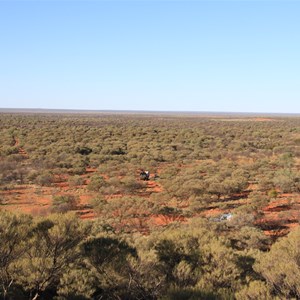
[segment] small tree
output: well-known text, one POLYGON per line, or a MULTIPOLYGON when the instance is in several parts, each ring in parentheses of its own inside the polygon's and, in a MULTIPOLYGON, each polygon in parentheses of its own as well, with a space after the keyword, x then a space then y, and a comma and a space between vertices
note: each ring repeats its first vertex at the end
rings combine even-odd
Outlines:
POLYGON ((53 182, 53 175, 48 172, 44 172, 40 174, 35 178, 35 182, 40 185, 45 186, 51 186, 51 185, 53 182))
POLYGON ((274 189, 273 189, 268 192, 268 196, 272 199, 276 199, 278 196, 278 192, 274 189))
POLYGON ((93 175, 95 176, 92 176, 90 181, 87 186, 87 189, 91 191, 96 191, 96 192, 100 190, 101 188, 106 186, 106 182, 103 177, 98 175, 93 175))
POLYGON ((67 211, 76 209, 79 203, 79 198, 73 195, 60 195, 58 196, 54 196, 53 199, 53 211, 56 212, 67 212, 67 211))
POLYGON ((300 297, 300 259, 299 261, 300 253, 300 229, 298 227, 288 235, 288 236, 278 240, 275 244, 273 244, 269 252, 261 254, 254 266, 254 270, 263 276, 263 277, 270 286, 272 291, 278 296, 285 299, 298 298, 300 297))
POLYGON ((70 177, 68 181, 70 185, 71 186, 76 187, 74 186, 79 186, 84 184, 84 180, 81 176, 77 175, 70 177))
POLYGON ((110 299, 123 299, 122 294, 128 295, 128 286, 130 286, 129 267, 128 259, 131 257, 137 258, 137 254, 136 249, 130 246, 126 241, 112 237, 101 236, 90 239, 84 242, 81 248, 82 253, 88 260, 88 267, 92 270, 95 277, 101 290, 98 295, 99 299, 104 297, 110 299))
POLYGON ((24 215, 15 215, 11 213, 4 211, 0 211, 0 276, 0 280, 2 291, 3 299, 5 300, 9 294, 9 290, 12 285, 14 280, 14 276, 16 276, 20 270, 16 267, 17 261, 23 257, 25 253, 28 249, 27 241, 30 235, 31 217, 24 215))
POLYGON ((28 247, 23 257, 18 262, 19 272, 15 279, 18 284, 21 284, 24 289, 30 293, 30 299, 37 299, 43 291, 50 288, 55 289, 61 277, 68 268, 70 264, 75 262, 80 256, 78 249, 78 245, 87 235, 88 226, 80 222, 75 214, 67 214, 63 215, 53 215, 46 219, 37 220, 34 227, 32 236, 28 241, 28 247))

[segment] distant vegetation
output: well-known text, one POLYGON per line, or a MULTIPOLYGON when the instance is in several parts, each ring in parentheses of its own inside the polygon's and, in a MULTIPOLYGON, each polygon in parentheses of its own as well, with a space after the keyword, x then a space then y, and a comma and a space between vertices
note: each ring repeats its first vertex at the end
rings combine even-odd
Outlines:
POLYGON ((223 299, 300 299, 299 222, 300 194, 300 118, 292 117, 252 118, 224 117, 165 115, 120 115, 16 114, 2 113, 0 117, 0 293, 2 299, 223 299), (18 206, 18 191, 33 188, 36 198, 48 189, 52 194, 51 207, 42 214, 33 215, 7 212, 18 206), (91 220, 80 220, 85 209, 91 209, 94 214, 91 220), (140 180, 140 170, 150 170, 150 180, 140 180), (88 203, 82 203, 84 197, 88 197, 88 203))

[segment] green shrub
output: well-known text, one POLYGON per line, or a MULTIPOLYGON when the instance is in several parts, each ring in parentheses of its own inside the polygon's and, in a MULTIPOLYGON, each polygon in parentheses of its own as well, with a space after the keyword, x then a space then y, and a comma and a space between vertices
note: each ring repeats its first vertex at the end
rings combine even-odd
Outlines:
POLYGON ((68 179, 69 185, 74 187, 76 186, 80 186, 84 184, 85 180, 81 177, 78 175, 74 175, 76 176, 72 176, 68 179))
POLYGON ((36 176, 35 181, 36 184, 43 186, 51 186, 53 182, 53 175, 50 173, 48 172, 44 172, 36 176))
POLYGON ((76 209, 79 203, 79 198, 73 195, 61 195, 57 196, 54 196, 53 199, 53 212, 67 212, 67 211, 76 209))
POLYGON ((97 191, 99 192, 101 188, 105 187, 107 185, 105 179, 101 176, 97 175, 93 175, 91 178, 91 179, 87 186, 87 189, 91 191, 97 191))

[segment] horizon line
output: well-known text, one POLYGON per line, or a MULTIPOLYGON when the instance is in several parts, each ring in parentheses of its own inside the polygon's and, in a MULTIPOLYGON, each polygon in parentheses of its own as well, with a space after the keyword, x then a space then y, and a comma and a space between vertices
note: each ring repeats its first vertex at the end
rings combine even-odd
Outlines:
POLYGON ((281 116, 279 115, 291 116, 300 115, 300 113, 278 112, 270 112, 236 111, 205 111, 173 110, 128 110, 120 109, 116 110, 112 109, 75 109, 69 108, 71 109, 59 108, 4 108, 0 107, 0 113, 19 113, 23 112, 36 113, 75 113, 73 114, 80 113, 103 113, 136 114, 184 114, 193 115, 202 114, 209 115, 213 114, 224 115, 240 115, 238 114, 247 115, 274 115, 281 116))

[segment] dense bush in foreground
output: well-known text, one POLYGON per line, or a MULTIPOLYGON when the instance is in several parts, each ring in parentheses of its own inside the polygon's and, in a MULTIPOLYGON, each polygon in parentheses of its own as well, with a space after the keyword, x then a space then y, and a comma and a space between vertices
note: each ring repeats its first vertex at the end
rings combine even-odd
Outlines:
POLYGON ((80 220, 73 214, 55 214, 45 218, 34 219, 26 215, 17 215, 0 210, 0 267, 1 295, 2 299, 208 299, 253 299, 298 298, 300 294, 299 275, 296 271, 300 268, 299 257, 300 253, 299 240, 300 228, 295 229, 286 237, 273 244, 269 251, 262 251, 257 249, 263 238, 259 238, 256 233, 248 233, 235 238, 235 242, 246 243, 243 247, 235 247, 232 239, 218 236, 207 220, 199 219, 185 225, 174 225, 164 229, 152 232, 149 236, 135 235, 118 235, 102 227, 99 222, 88 223, 80 220), (252 236, 256 236, 256 242, 247 243, 252 236))

